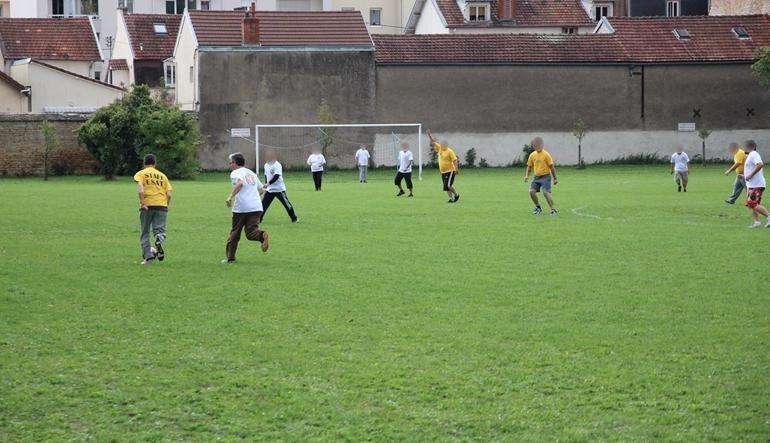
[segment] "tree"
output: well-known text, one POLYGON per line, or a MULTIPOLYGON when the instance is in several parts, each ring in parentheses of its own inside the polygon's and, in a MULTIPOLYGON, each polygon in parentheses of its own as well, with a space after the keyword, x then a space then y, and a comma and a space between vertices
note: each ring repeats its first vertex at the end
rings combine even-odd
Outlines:
POLYGON ((702 128, 698 130, 698 137, 701 138, 702 142, 702 163, 705 168, 706 165, 706 139, 711 135, 712 131, 709 130, 704 128, 702 128))
POLYGON ((574 137, 578 140, 578 160, 577 169, 584 169, 585 166, 582 155, 582 140, 588 132, 586 123, 582 119, 578 119, 574 124, 572 133, 574 137))
POLYGON ((147 154, 154 154, 158 163, 162 166, 164 172, 170 177, 183 179, 192 178, 199 165, 196 159, 197 148, 201 142, 201 138, 197 123, 194 118, 173 107, 164 108, 152 112, 141 123, 139 127, 139 134, 140 158, 147 154))
POLYGON ((758 52, 758 60, 752 65, 752 69, 762 85, 767 88, 770 88, 770 47, 763 47, 758 52))
POLYGON ((58 148, 58 139, 57 139, 55 126, 45 119, 42 125, 42 132, 44 141, 43 162, 43 179, 48 181, 49 166, 51 154, 58 148))
MULTIPOLYGON (((317 109, 316 116, 318 123, 328 125, 335 124, 335 119, 331 109, 325 99, 322 99, 317 109)), ((322 153, 326 157, 327 149, 328 148, 334 145, 334 138, 335 128, 320 128, 322 153)))
POLYGON ((466 152, 465 161, 465 165, 468 167, 475 167, 476 159, 476 152, 475 148, 471 148, 466 152))

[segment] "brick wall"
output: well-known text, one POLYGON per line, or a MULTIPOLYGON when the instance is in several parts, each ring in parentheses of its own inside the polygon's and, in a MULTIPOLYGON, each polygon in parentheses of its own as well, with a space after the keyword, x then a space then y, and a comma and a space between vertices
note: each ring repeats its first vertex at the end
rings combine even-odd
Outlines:
POLYGON ((88 115, 77 114, 57 115, 45 114, 47 115, 0 115, 0 175, 12 175, 16 176, 31 175, 42 175, 43 171, 44 141, 42 130, 43 122, 47 119, 55 128, 59 148, 54 152, 50 153, 49 164, 49 173, 91 174, 98 170, 97 161, 82 147, 78 145, 76 131, 87 119, 88 115))

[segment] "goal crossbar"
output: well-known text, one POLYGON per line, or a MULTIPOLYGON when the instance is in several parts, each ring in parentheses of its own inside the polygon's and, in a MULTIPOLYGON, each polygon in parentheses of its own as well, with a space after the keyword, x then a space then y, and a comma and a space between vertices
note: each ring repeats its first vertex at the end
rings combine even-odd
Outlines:
POLYGON ((418 179, 422 180, 423 163, 422 154, 422 123, 386 123, 382 124, 374 123, 355 124, 357 123, 337 124, 315 124, 257 124, 255 127, 255 137, 254 141, 255 145, 256 163, 256 173, 259 174, 260 163, 259 150, 260 145, 259 140, 259 134, 260 128, 342 128, 365 127, 380 127, 384 128, 407 127, 417 128, 418 132, 417 142, 418 158, 418 179))

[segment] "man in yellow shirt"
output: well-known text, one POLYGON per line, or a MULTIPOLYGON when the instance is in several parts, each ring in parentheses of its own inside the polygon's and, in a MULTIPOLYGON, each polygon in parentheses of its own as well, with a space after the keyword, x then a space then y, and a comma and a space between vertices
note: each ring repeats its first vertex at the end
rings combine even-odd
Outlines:
POLYGON ((134 179, 137 183, 137 188, 140 206, 140 220, 141 230, 140 241, 143 258, 142 265, 153 263, 156 259, 163 262, 165 255, 163 247, 166 237, 166 226, 168 206, 171 199, 172 187, 166 175, 156 169, 156 159, 154 155, 149 154, 144 157, 144 168, 134 175, 134 179), (151 245, 150 228, 155 236, 155 249, 151 245))
POLYGON ((542 138, 536 137, 532 142, 532 146, 536 149, 528 157, 524 178, 524 182, 528 182, 530 173, 533 172, 534 178, 530 186, 530 196, 535 206, 533 213, 539 216, 542 212, 537 193, 542 189, 545 197, 550 208, 550 215, 557 215, 558 211, 555 208, 551 193, 551 177, 553 177, 553 185, 558 184, 553 158, 544 148, 542 138))
POLYGON ((733 193, 724 201, 729 204, 734 204, 740 196, 743 190, 746 186, 744 175, 744 165, 747 155, 745 151, 740 148, 738 144, 733 142, 729 146, 729 151, 733 156, 734 161, 732 165, 725 173, 725 175, 729 175, 734 170, 736 173, 736 180, 735 178, 733 193))
POLYGON ((449 195, 449 201, 446 203, 455 203, 459 201, 460 196, 454 188, 454 182, 459 170, 459 159, 453 150, 447 146, 446 141, 442 146, 432 135, 429 129, 427 133, 430 140, 431 147, 437 152, 438 156, 439 169, 442 176, 443 190, 449 195))

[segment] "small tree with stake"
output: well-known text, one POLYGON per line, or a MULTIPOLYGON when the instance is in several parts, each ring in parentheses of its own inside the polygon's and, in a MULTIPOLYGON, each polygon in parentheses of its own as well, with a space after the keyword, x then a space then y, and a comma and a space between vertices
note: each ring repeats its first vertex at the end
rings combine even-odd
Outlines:
POLYGON ((711 135, 712 131, 709 130, 704 128, 702 128, 698 130, 698 136, 702 141, 702 163, 705 168, 706 165, 706 139, 711 135))
MULTIPOLYGON (((317 109, 316 114, 317 119, 320 124, 327 124, 325 125, 335 124, 335 119, 330 107, 325 99, 322 99, 317 109)), ((320 135, 323 156, 327 154, 327 149, 333 145, 335 128, 320 128, 320 135)))
POLYGON ((584 169, 585 167, 582 156, 582 140, 585 136, 588 131, 585 123, 582 119, 578 119, 575 123, 573 127, 573 135, 578 141, 578 160, 577 169, 584 169))

